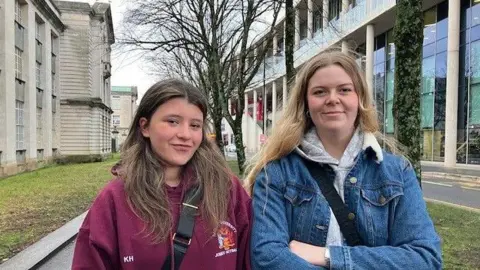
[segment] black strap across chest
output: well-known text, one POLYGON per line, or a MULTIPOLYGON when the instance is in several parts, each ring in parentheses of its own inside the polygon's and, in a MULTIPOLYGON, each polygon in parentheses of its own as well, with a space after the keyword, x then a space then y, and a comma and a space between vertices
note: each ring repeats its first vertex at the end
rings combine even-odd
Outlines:
POLYGON ((362 245, 362 241, 358 233, 355 218, 356 218, 354 213, 350 211, 341 198, 334 186, 335 173, 329 165, 321 164, 308 160, 304 160, 307 168, 312 176, 315 180, 333 212, 338 223, 341 231, 346 241, 349 246, 355 246, 362 245))
POLYGON ((203 196, 203 190, 201 186, 196 186, 190 189, 186 193, 182 204, 182 208, 176 232, 174 233, 172 238, 173 248, 173 254, 168 255, 162 267, 162 270, 171 270, 173 265, 173 269, 178 270, 190 244, 192 239, 195 222, 195 217, 197 214, 199 205, 203 196))

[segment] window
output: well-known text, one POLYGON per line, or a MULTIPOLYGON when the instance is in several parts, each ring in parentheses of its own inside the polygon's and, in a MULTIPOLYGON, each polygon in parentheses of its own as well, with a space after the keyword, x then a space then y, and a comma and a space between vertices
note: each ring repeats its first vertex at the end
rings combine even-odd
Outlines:
POLYGON ((334 19, 338 19, 339 16, 341 11, 341 0, 329 0, 328 13, 328 20, 330 21, 334 19))
POLYGON ((437 11, 436 6, 424 12, 424 40, 423 44, 426 45, 430 43, 435 42, 436 34, 436 33, 437 11))
POLYGON ((394 89, 394 70, 391 70, 386 72, 386 106, 385 127, 385 133, 389 133, 390 134, 394 133, 393 107, 394 89))
POLYGON ((111 101, 112 103, 112 110, 120 110, 121 106, 120 104, 120 100, 119 98, 115 98, 115 96, 113 96, 111 101))
POLYGON ((15 1, 15 20, 19 23, 21 24, 22 22, 22 12, 20 3, 17 1, 15 1))
POLYGON ((281 54, 279 55, 283 54, 284 50, 284 40, 282 36, 281 38, 279 38, 277 43, 278 45, 277 51, 276 53, 277 55, 281 54))
POLYGON ((56 96, 54 95, 52 95, 52 113, 56 113, 57 103, 56 96))
POLYGON ((433 128, 434 97, 435 85, 435 58, 433 55, 432 57, 424 58, 422 65, 422 84, 421 89, 422 93, 421 100, 421 128, 433 128))
POLYGON ((42 58, 43 54, 43 46, 41 42, 37 40, 36 41, 36 61, 41 64, 42 62, 43 56, 42 58))
POLYGON ((44 150, 42 149, 37 149, 37 159, 38 161, 42 161, 44 158, 44 150))
POLYGON ((36 125, 37 137, 37 149, 39 149, 43 148, 43 131, 42 129, 43 125, 42 121, 43 121, 42 113, 42 109, 41 108, 37 108, 36 111, 36 121, 37 127, 36 125))
POLYGON ((120 116, 118 115, 113 115, 112 118, 112 124, 115 126, 119 126, 120 124, 120 116))
POLYGON ((37 62, 36 63, 36 87, 38 88, 42 88, 41 85, 41 64, 37 62))
POLYGON ((15 49, 15 74, 16 78, 21 80, 22 78, 22 52, 20 49, 16 48, 15 49))
POLYGON ((471 44, 471 78, 470 83, 471 81, 470 90, 470 119, 469 123, 475 125, 480 125, 480 41, 477 41, 471 44))
POLYGON ((24 142, 24 102, 16 100, 16 149, 19 150, 24 150, 25 147, 24 142))
POLYGON ((299 31, 300 35, 300 40, 306 39, 308 34, 308 26, 306 21, 305 21, 301 23, 300 24, 299 28, 300 27, 299 31))
POLYGON ((52 79, 52 94, 56 94, 56 78, 55 73, 52 72, 51 81, 52 79))
POLYGON ((468 124, 475 125, 480 125, 480 83, 473 85, 471 85, 470 94, 470 103, 471 101, 470 108, 470 123, 468 124))
POLYGON ((15 22, 15 47, 21 50, 25 49, 24 48, 25 32, 25 31, 24 27, 17 22, 15 22))
POLYGON ((26 161, 26 150, 17 150, 16 153, 16 158, 17 164, 24 164, 26 161))
POLYGON ((51 68, 52 74, 55 74, 56 72, 56 55, 52 53, 51 60, 51 68))
POLYGON ((322 25, 323 21, 321 12, 321 8, 319 6, 313 13, 313 31, 316 32, 322 29, 322 25))
POLYGON ((38 41, 42 41, 41 36, 41 23, 37 21, 35 23, 35 27, 36 33, 35 31, 36 35, 36 38, 38 41))

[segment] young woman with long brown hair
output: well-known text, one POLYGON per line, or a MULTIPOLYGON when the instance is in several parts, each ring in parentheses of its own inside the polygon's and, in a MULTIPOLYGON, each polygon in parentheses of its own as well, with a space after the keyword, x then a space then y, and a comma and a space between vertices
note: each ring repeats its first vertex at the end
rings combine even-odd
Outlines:
POLYGON ((73 269, 249 269, 249 235, 251 224, 251 200, 229 168, 224 158, 206 137, 207 100, 200 90, 181 80, 170 79, 154 84, 145 94, 140 103, 122 151, 122 161, 114 170, 119 176, 102 190, 94 202, 78 234, 73 261, 73 269))

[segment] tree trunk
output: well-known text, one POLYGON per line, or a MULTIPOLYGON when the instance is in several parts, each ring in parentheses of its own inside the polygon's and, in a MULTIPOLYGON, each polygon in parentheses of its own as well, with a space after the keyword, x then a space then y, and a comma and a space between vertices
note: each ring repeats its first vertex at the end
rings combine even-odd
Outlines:
MULTIPOLYGON (((245 170, 245 161, 246 163, 245 151, 242 134, 243 134, 242 129, 242 122, 241 120, 237 122, 239 123, 238 125, 236 120, 235 123, 235 127, 233 127, 233 129, 235 136, 235 142, 237 158, 237 161, 239 169, 239 177, 243 177, 245 170)), ((243 115, 238 115, 235 117, 240 117, 240 120, 243 115)))
POLYGON ((293 5, 293 0, 286 0, 285 5, 286 18, 285 21, 285 57, 286 73, 287 81, 290 82, 294 77, 296 72, 294 68, 294 56, 295 20, 295 9, 293 5))
POLYGON ((420 108, 422 50, 423 42, 423 24, 422 1, 402 0, 397 0, 397 14, 394 31, 394 40, 396 48, 395 71, 395 85, 394 102, 393 106, 395 137, 401 144, 405 146, 406 153, 414 168, 420 183, 421 183, 421 168, 420 163, 422 151, 421 148, 421 121, 420 108))

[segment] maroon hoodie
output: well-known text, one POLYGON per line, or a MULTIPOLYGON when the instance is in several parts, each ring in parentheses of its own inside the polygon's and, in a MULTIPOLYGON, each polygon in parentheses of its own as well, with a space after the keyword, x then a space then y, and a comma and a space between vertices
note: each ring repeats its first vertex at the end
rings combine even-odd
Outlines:
MULTIPOLYGON (((75 248, 72 269, 137 269, 146 270, 151 269, 160 270, 167 256, 172 248, 171 240, 156 244, 152 244, 151 238, 146 236, 142 231, 145 227, 145 223, 135 215, 127 203, 123 182, 119 180, 113 180, 100 193, 91 207, 79 231, 75 248)), ((191 243, 183 260, 180 269, 250 269, 249 247, 250 243, 251 215, 251 200, 237 178, 233 178, 227 220, 223 221, 216 235, 209 230, 205 220, 200 216, 195 219, 194 233, 191 243)), ((183 193, 183 185, 176 187, 166 187, 176 228, 178 221, 183 193)))

